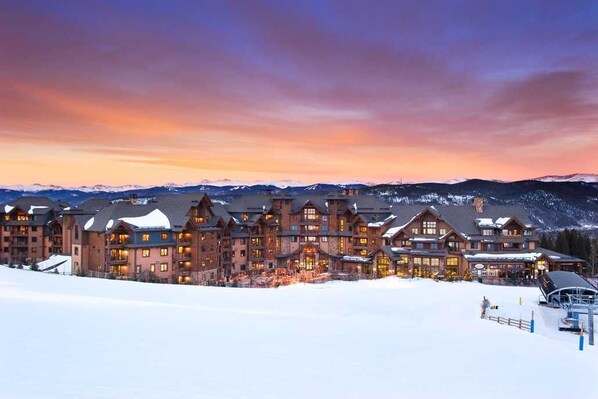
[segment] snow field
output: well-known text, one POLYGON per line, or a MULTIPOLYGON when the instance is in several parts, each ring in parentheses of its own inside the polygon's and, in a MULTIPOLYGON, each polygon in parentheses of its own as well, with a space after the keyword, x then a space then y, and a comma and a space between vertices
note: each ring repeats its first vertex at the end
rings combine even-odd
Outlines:
POLYGON ((360 397, 409 398, 501 398, 580 396, 598 392, 596 348, 577 351, 577 336, 556 332, 559 312, 536 306, 540 291, 536 288, 486 286, 475 283, 439 283, 428 280, 402 280, 395 278, 355 282, 333 282, 321 285, 298 285, 273 289, 254 289, 161 285, 48 274, 0 267, 0 398, 356 398, 360 397), (491 314, 528 319, 532 309, 536 314, 536 335, 480 318, 480 303, 483 295, 500 308, 491 314))

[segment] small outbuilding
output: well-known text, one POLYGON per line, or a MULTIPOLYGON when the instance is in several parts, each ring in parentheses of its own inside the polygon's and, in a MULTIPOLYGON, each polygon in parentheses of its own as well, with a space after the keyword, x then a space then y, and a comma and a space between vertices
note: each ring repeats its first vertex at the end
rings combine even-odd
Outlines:
POLYGON ((570 301, 571 296, 598 296, 598 289, 592 285, 586 280, 577 274, 572 272, 558 271, 543 273, 537 278, 538 285, 548 303, 559 305, 570 301))

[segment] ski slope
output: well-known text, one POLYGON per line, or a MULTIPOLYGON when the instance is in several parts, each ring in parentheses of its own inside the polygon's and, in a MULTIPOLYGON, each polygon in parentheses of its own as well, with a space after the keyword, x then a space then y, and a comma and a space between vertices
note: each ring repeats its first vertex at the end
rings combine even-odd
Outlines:
POLYGON ((0 398, 415 398, 474 398, 587 397, 598 392, 598 351, 591 347, 578 352, 576 336, 555 331, 560 312, 536 307, 539 289, 485 286, 475 283, 439 283, 428 280, 411 281, 389 278, 375 281, 335 282, 319 285, 298 285, 276 289, 249 289, 148 284, 39 273, 0 266, 0 398), (527 319, 533 309, 536 314, 536 334, 480 319, 479 304, 484 294, 500 309, 492 314, 527 319))

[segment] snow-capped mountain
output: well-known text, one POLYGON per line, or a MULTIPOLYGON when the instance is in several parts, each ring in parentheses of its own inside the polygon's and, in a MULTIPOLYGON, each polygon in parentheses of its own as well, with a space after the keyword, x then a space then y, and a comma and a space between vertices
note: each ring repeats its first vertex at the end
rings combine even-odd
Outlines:
POLYGON ((392 204, 442 204, 469 205, 474 196, 484 197, 487 203, 497 205, 523 204, 534 222, 542 230, 552 230, 570 228, 598 229, 598 182, 597 175, 578 175, 549 177, 513 182, 504 182, 473 179, 460 182, 452 181, 441 183, 392 184, 336 183, 319 183, 308 185, 290 181, 250 183, 230 180, 211 181, 205 180, 199 183, 179 184, 168 184, 160 186, 147 187, 132 185, 114 187, 101 185, 67 188, 51 185, 46 186, 42 185, 0 187, 0 204, 24 195, 33 195, 46 196, 56 200, 64 200, 74 206, 90 198, 120 199, 135 195, 141 198, 151 198, 159 194, 173 193, 205 192, 212 198, 227 202, 240 195, 284 192, 290 195, 315 194, 326 194, 352 188, 358 189, 364 194, 374 195, 392 204))
POLYGON ((555 175, 551 175, 540 177, 532 179, 536 181, 549 182, 577 182, 594 183, 598 183, 598 174, 585 174, 577 173, 575 174, 565 175, 561 176, 555 175))

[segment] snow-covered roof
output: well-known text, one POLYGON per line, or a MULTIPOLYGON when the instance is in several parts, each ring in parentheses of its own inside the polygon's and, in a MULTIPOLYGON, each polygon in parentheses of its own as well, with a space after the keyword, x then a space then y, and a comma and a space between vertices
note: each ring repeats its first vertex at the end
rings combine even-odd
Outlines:
POLYGON ((341 258, 342 261, 355 262, 366 263, 371 261, 371 258, 367 257, 359 256, 354 256, 346 255, 341 258))
POLYGON ((126 223, 134 226, 138 228, 153 228, 170 229, 170 222, 167 216, 162 212, 158 209, 156 209, 144 216, 134 217, 127 217, 118 219, 126 223))
POLYGON ((61 274, 71 274, 72 270, 71 263, 72 265, 72 260, 71 256, 63 255, 59 254, 55 254, 50 256, 49 258, 43 261, 38 263, 38 266, 41 271, 52 271, 57 270, 61 274))
POLYGON ((84 226, 84 230, 89 230, 92 226, 94 224, 95 218, 96 217, 92 217, 86 222, 84 226))
POLYGON ((372 222, 368 223, 368 227, 372 227, 376 228, 377 227, 381 227, 385 224, 396 218, 396 215, 392 215, 391 213, 391 215, 384 219, 384 220, 376 222, 372 222))
POLYGON ((464 254, 465 258, 469 261, 483 260, 496 261, 527 261, 534 262, 542 256, 543 254, 539 252, 534 252, 524 253, 518 252, 520 253, 486 253, 464 254))
POLYGON ((5 213, 10 213, 14 208, 14 206, 6 205, 5 206, 5 213))
POLYGON ((36 209, 46 209, 50 207, 46 206, 43 206, 31 205, 29 211, 28 209, 28 214, 32 215, 36 209))

